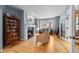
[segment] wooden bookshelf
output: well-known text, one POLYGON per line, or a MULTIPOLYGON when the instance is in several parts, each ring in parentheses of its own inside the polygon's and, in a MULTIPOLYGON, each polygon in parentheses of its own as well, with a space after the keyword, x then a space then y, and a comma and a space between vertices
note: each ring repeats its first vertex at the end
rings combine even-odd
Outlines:
POLYGON ((75 14, 75 38, 79 38, 79 10, 77 10, 75 14))
POLYGON ((14 45, 17 40, 18 42, 19 38, 19 22, 17 17, 13 16, 3 16, 3 46, 12 45, 14 45))

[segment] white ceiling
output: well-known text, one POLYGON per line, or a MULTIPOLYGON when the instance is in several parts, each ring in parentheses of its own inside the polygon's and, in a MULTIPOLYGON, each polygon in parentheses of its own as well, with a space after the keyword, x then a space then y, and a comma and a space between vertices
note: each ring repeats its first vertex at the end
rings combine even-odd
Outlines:
POLYGON ((40 19, 47 18, 51 18, 57 16, 58 16, 65 10, 66 6, 67 5, 15 5, 13 6, 21 9, 24 9, 25 12, 31 15, 32 15, 36 18, 40 19))

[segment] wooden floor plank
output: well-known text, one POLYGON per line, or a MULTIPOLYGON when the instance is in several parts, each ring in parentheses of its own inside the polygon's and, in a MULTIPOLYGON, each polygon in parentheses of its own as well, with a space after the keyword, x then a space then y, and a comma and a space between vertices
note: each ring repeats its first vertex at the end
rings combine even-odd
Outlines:
MULTIPOLYGON (((69 51, 69 46, 68 42, 66 42, 60 39, 55 35, 51 36, 50 35, 50 39, 49 43, 44 46, 37 46, 35 43, 35 37, 32 37, 31 39, 23 41, 20 41, 19 44, 14 45, 16 46, 8 47, 4 48, 4 51, 2 52, 7 53, 68 53, 69 51)), ((75 47, 77 51, 75 52, 78 52, 79 50, 79 46, 76 45, 75 47)))

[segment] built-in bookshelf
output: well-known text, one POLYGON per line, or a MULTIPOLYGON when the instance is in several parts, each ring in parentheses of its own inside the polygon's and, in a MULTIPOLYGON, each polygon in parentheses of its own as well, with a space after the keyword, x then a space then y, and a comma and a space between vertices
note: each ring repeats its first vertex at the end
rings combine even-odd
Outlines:
POLYGON ((3 16, 3 46, 10 45, 14 45, 16 41, 20 40, 19 39, 19 22, 17 17, 15 16, 5 16, 7 15, 3 16))

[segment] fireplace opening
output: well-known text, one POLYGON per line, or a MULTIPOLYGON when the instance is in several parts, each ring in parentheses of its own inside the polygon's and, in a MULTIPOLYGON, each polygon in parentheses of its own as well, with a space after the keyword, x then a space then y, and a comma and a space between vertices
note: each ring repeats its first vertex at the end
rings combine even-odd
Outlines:
POLYGON ((34 27, 28 27, 28 39, 29 39, 34 36, 34 27))

